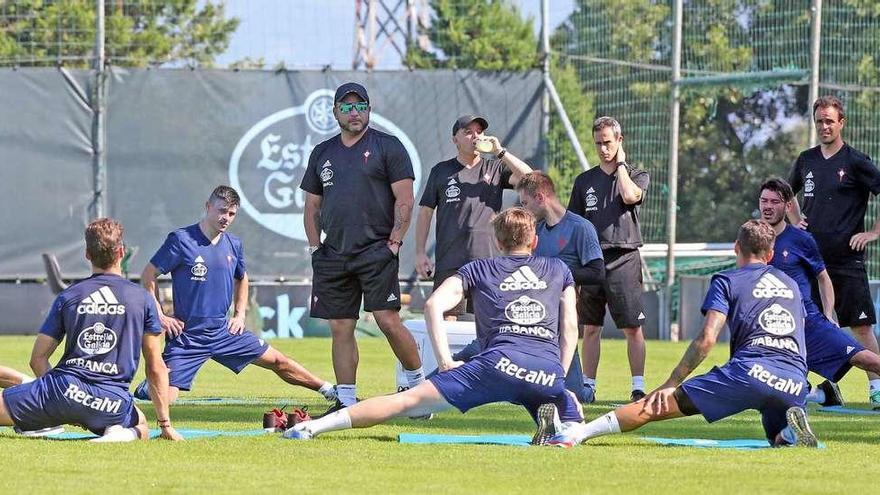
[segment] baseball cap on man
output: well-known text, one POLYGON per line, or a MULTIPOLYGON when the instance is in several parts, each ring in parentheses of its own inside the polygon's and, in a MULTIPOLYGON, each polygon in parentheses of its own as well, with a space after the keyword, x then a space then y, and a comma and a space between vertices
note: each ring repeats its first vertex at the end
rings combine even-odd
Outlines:
POLYGON ((369 105, 370 100, 366 89, 360 84, 353 82, 347 82, 338 87, 335 94, 334 102, 339 102, 347 95, 352 93, 357 95, 369 105))
POLYGON ((487 129, 489 125, 488 121, 484 118, 479 116, 473 115, 465 115, 458 118, 453 125, 452 130, 452 134, 455 135, 459 129, 466 127, 471 123, 474 122, 480 123, 484 132, 487 129))

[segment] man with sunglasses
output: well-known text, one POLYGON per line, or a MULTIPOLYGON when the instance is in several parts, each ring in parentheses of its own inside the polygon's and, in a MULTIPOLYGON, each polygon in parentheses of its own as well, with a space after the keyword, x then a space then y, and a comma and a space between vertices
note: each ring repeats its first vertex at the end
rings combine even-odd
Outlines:
MULTIPOLYGON (((433 289, 437 289, 445 279, 457 273, 458 268, 473 260, 498 256, 491 221, 502 208, 502 190, 514 188, 522 176, 533 171, 531 167, 504 148, 497 137, 484 135, 489 123, 483 116, 463 115, 453 123, 451 140, 458 152, 455 157, 437 164, 432 168, 421 198, 416 228, 416 270, 423 279, 433 277, 433 289), (437 214, 435 253, 436 266, 426 254, 426 243, 435 209, 437 214), (476 147, 481 140, 491 150, 483 155, 476 147)), ((472 314, 472 304, 463 300, 445 315, 446 319, 455 319, 466 310, 472 314)))
POLYGON ((312 258, 313 282, 309 316, 329 320, 332 339, 332 359, 337 382, 338 399, 333 411, 356 403, 356 374, 359 356, 355 335, 355 327, 362 301, 364 309, 371 312, 405 370, 410 388, 425 380, 420 358, 414 339, 401 322, 398 254, 409 225, 413 204, 413 167, 406 150, 398 138, 369 127, 371 106, 368 93, 362 85, 351 82, 340 85, 335 94, 333 113, 340 127, 341 133, 317 145, 312 152, 300 186, 305 193, 304 226, 312 258), (321 230, 327 235, 321 241, 321 230))

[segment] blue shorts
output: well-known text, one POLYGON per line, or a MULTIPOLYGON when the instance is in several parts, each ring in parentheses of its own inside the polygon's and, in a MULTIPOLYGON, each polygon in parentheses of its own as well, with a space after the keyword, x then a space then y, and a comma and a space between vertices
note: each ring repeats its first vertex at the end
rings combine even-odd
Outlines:
POLYGON ((495 348, 484 351, 460 367, 437 374, 429 379, 447 402, 464 413, 470 409, 481 405, 498 402, 508 402, 524 406, 535 420, 540 405, 547 403, 556 404, 561 421, 579 421, 583 419, 574 396, 565 390, 565 375, 559 362, 537 357, 511 350, 495 348))
POLYGON ((762 416, 762 422, 768 439, 772 441, 787 424, 785 416, 786 410, 791 407, 804 407, 806 396, 809 390, 805 374, 770 361, 739 360, 735 359, 720 367, 715 367, 707 373, 686 381, 679 386, 707 421, 711 423, 749 409, 758 410, 762 416))
POLYGON ((807 314, 805 321, 805 340, 808 370, 814 372, 833 382, 839 382, 852 367, 850 361, 855 354, 865 349, 855 338, 829 321, 820 313, 807 314))
POLYGON ((3 390, 3 400, 11 418, 18 428, 28 431, 68 424, 81 426, 98 435, 102 435, 107 427, 114 425, 121 425, 126 428, 135 426, 138 422, 138 415, 133 405, 132 397, 126 388, 102 386, 88 383, 70 374, 50 372, 34 381, 3 390))
POLYGON ((163 354, 163 358, 170 371, 169 376, 170 385, 185 391, 190 390, 196 374, 208 359, 212 359, 236 373, 238 373, 248 365, 260 357, 268 350, 269 346, 265 341, 246 331, 238 335, 232 335, 224 325, 221 329, 185 331, 176 338, 167 341, 163 354))

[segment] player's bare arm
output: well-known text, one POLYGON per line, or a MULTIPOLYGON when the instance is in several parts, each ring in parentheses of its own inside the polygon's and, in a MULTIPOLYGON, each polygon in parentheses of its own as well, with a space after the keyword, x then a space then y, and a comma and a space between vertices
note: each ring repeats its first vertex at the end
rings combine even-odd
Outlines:
POLYGON ((412 209, 414 204, 413 183, 413 179, 403 179, 390 184, 395 198, 394 209, 394 221, 392 230, 389 236, 388 245, 392 252, 398 254, 402 242, 411 222, 412 209))
POLYGON ((154 334, 145 332, 142 341, 142 350, 145 360, 146 372, 150 389, 150 397, 153 403, 161 438, 172 440, 183 440, 182 436, 176 432, 171 423, 170 410, 169 381, 168 370, 162 357, 162 341, 161 334, 154 334))
POLYGON ((646 397, 644 407, 659 415, 668 412, 669 400, 678 386, 703 362, 715 344, 719 334, 724 327, 726 320, 726 315, 710 309, 706 315, 703 328, 700 335, 693 340, 681 360, 665 383, 652 392, 646 397))
POLYGON ((48 373, 52 368, 49 359, 60 343, 60 342, 49 336, 42 334, 38 334, 34 343, 30 360, 30 367, 38 378, 48 373))
POLYGON ((562 330, 560 334, 560 357, 563 370, 569 370, 578 342, 577 313, 576 306, 576 295, 574 287, 569 287, 564 290, 560 299, 560 321, 559 328, 562 330))
MULTIPOLYGON (((621 198, 625 204, 629 205, 636 204, 641 201, 643 193, 642 189, 632 181, 627 166, 619 165, 617 169, 618 184, 618 188, 621 198)), ((622 164, 626 163, 626 155, 621 141, 617 153, 617 163, 622 164)))
POLYGON ((320 246, 321 218, 322 196, 307 192, 305 192, 305 198, 303 219, 305 232, 309 246, 320 246))
POLYGON ((824 270, 817 275, 818 287, 824 313, 827 319, 832 322, 837 323, 834 311, 835 303, 835 296, 832 282, 827 270, 824 270))
POLYGON ((792 206, 787 215, 788 221, 794 226, 801 229, 806 230, 808 225, 806 217, 802 213, 797 197, 792 198, 792 206))
POLYGON ((159 317, 162 330, 172 337, 176 337, 182 333, 184 329, 184 322, 176 318, 165 315, 158 299, 158 271, 152 263, 148 263, 144 269, 141 276, 141 281, 143 286, 154 299, 159 317))
POLYGON ((486 136, 483 138, 491 141, 493 148, 491 153, 497 156, 501 154, 500 159, 504 165, 510 169, 512 174, 509 180, 510 185, 515 188, 523 176, 533 171, 529 165, 504 148, 497 137, 493 136, 486 136))
POLYGON ((447 334, 443 322, 443 314, 456 306, 463 296, 464 292, 462 280, 459 276, 451 276, 442 283, 426 302, 424 310, 426 323, 440 371, 446 371, 462 365, 462 361, 454 361, 450 353, 447 334))
POLYGON ((418 275, 423 278, 428 278, 432 275, 433 269, 433 264, 426 253, 426 246, 434 211, 431 207, 421 206, 417 218, 415 234, 415 240, 416 258, 415 262, 418 275))
POLYGON ((860 233, 853 235, 850 241, 850 247, 855 251, 862 251, 866 249, 868 243, 876 241, 880 235, 880 217, 878 217, 870 230, 865 232, 860 233))
POLYGON ((228 326, 229 332, 234 335, 242 333, 245 329, 245 320, 248 302, 249 286, 249 280, 246 272, 241 280, 235 279, 233 281, 234 286, 233 309, 233 314, 229 321, 228 326))

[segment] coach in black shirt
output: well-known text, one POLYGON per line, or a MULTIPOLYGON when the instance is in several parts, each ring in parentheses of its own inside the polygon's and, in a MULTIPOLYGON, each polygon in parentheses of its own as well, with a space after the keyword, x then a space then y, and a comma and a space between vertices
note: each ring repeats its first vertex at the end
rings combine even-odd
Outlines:
MULTIPOLYGON (((452 127, 452 141, 457 151, 456 157, 439 163, 432 168, 421 197, 416 229, 416 270, 423 279, 433 276, 435 290, 447 278, 469 261, 499 255, 491 222, 501 208, 503 190, 514 188, 522 176, 532 171, 529 166, 504 148, 496 137, 483 134, 489 125, 487 119, 473 115, 464 115, 456 120, 452 127), (426 254, 426 243, 435 209, 437 213, 435 253, 436 266, 426 254), (482 155, 475 146, 480 139, 491 145, 491 150, 482 155)), ((445 316, 452 320, 464 310, 464 301, 445 316)))
POLYGON ((593 137, 600 159, 600 165, 582 173, 576 178, 568 206, 569 210, 590 220, 596 228, 605 261, 606 278, 602 284, 582 286, 579 294, 578 309, 579 324, 584 325, 584 341, 582 353, 584 383, 592 393, 590 398, 595 399, 596 379, 600 349, 600 338, 607 304, 615 323, 626 335, 632 380, 631 400, 638 400, 644 397, 645 342, 641 326, 645 316, 641 299, 642 285, 641 259, 638 249, 642 244, 639 222, 639 210, 649 183, 649 174, 626 163, 620 124, 612 117, 600 117, 593 123, 593 137))
POLYGON ((413 338, 400 321, 400 291, 398 275, 398 253, 410 221, 413 203, 413 168, 406 150, 397 138, 369 127, 370 101, 365 87, 355 83, 345 83, 336 90, 333 113, 341 129, 341 133, 317 145, 312 152, 300 187, 305 191, 304 226, 312 257, 313 283, 309 316, 329 320, 332 338, 332 356, 339 400, 336 409, 356 403, 355 383, 358 360, 358 351, 354 333, 362 298, 364 309, 371 312, 405 370, 409 384, 413 386, 424 380, 418 349, 413 338), (322 244, 320 237, 321 229, 327 234, 322 244))
MULTIPOLYGON (((876 318, 864 262, 866 245, 880 237, 880 216, 870 231, 865 232, 864 221, 870 195, 880 193, 880 172, 868 156, 843 142, 841 133, 846 121, 843 103, 835 96, 822 96, 813 103, 813 114, 820 145, 802 152, 794 163, 790 176, 790 182, 795 193, 803 191, 803 217, 798 207, 794 208, 790 217, 790 223, 807 229, 815 238, 831 279, 835 295, 835 310, 840 326, 851 328, 855 337, 869 350, 878 353, 878 343, 872 328, 876 318)), ((880 376, 868 372, 870 400, 873 406, 880 407, 880 376)), ((821 298, 813 298, 821 304, 821 298)))

